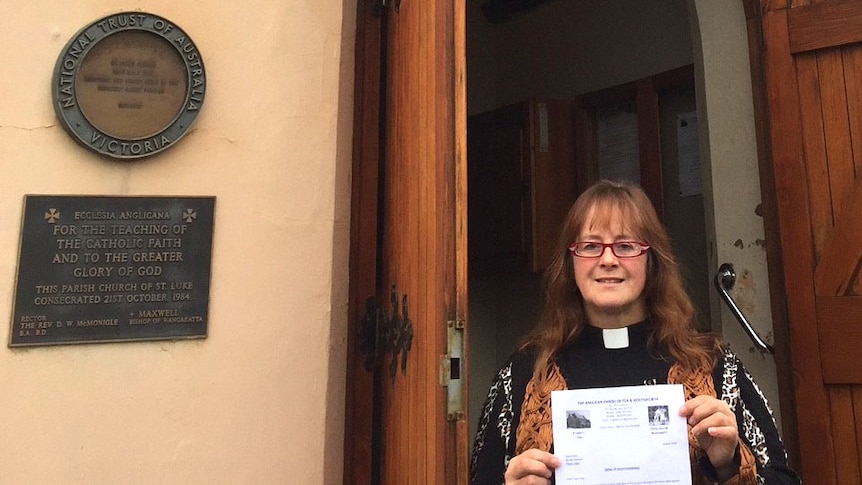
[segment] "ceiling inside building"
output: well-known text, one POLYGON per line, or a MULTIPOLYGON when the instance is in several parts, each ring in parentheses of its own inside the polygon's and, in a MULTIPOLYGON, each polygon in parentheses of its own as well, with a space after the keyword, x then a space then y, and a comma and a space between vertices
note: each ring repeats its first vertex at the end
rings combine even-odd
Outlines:
POLYGON ((526 11, 546 2, 550 0, 472 0, 472 2, 479 5, 486 19, 490 22, 495 23, 504 21, 519 13, 526 11))

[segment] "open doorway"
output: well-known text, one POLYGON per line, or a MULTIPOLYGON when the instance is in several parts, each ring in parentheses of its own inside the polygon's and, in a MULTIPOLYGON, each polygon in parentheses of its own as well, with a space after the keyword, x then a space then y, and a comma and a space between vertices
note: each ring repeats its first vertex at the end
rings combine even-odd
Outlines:
MULTIPOLYGON (((560 136, 573 146, 576 138, 575 106, 585 94, 595 98, 626 84, 692 66, 694 59, 686 3, 672 0, 568 1, 564 0, 524 1, 531 8, 488 9, 488 0, 472 0, 467 4, 468 184, 470 332, 470 435, 472 440, 487 388, 498 368, 515 349, 521 337, 534 325, 542 306, 543 242, 537 231, 536 187, 544 186, 531 168, 531 151, 549 151, 560 136), (558 112, 567 103, 572 107, 570 117, 558 112), (572 136, 559 135, 561 123, 572 136)), ((692 123, 691 114, 696 112, 694 81, 656 90, 660 107, 657 120, 661 146, 660 206, 691 294, 698 309, 700 328, 714 329, 710 304, 711 278, 707 245, 708 237, 703 190, 680 177, 681 168, 679 155, 680 123, 692 123)), ((571 161, 559 163, 555 177, 570 179, 574 187, 560 204, 568 208, 580 188, 600 176, 613 176, 597 166, 587 169, 577 161, 576 146, 558 153, 571 161)), ((610 97, 610 101, 593 106, 593 121, 623 125, 635 110, 627 99, 610 97)), ((623 146, 626 134, 610 133, 623 146)), ((519 2, 498 2, 511 7, 519 2)), ((556 236, 557 223, 551 232, 556 236)))

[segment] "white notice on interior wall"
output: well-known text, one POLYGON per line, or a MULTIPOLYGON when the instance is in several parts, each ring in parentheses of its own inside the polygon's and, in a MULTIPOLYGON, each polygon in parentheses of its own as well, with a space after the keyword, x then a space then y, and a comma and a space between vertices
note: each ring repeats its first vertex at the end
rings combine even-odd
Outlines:
POLYGON ((640 173, 637 114, 623 105, 597 109, 597 123, 598 165, 600 179, 623 180, 635 183, 640 183, 640 173))
POLYGON ((701 173, 701 168, 699 156, 697 116, 695 111, 677 115, 677 138, 679 169, 679 178, 680 196, 688 196, 701 194, 702 190, 701 173))

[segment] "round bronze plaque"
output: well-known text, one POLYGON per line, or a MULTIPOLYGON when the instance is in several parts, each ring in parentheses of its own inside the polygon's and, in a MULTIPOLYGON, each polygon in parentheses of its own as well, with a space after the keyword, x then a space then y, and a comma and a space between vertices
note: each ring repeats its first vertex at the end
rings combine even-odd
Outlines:
POLYGON ((145 12, 124 12, 97 20, 78 32, 65 47, 56 64, 52 88, 55 110, 65 129, 81 144, 98 153, 121 159, 139 158, 157 153, 171 146, 189 130, 203 105, 206 83, 202 59, 194 43, 184 31, 166 19, 145 12))

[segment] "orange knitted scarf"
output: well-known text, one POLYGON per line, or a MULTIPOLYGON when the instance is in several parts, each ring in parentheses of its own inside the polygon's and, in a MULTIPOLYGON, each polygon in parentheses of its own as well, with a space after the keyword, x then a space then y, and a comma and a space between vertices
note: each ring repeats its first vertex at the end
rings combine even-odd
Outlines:
MULTIPOLYGON (((546 375, 537 380, 535 375, 526 385, 525 398, 521 408, 521 417, 516 433, 516 446, 515 455, 519 455, 526 450, 535 448, 549 452, 553 441, 551 410, 551 392, 557 390, 566 390, 567 386, 558 366, 552 363, 546 371, 546 375)), ((717 396, 714 385, 711 369, 698 369, 694 372, 685 373, 683 367, 675 363, 669 370, 667 382, 671 384, 683 384, 686 401, 700 395, 717 396)), ((753 455, 745 445, 740 442, 741 467, 738 474, 723 485, 756 485, 756 469, 753 455)), ((702 455, 696 438, 689 427, 689 451, 694 485, 705 485, 714 483, 705 479, 699 471, 698 462, 702 455)))

